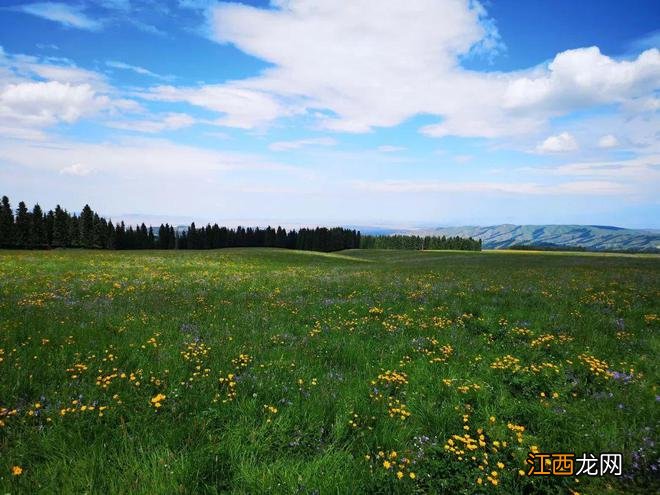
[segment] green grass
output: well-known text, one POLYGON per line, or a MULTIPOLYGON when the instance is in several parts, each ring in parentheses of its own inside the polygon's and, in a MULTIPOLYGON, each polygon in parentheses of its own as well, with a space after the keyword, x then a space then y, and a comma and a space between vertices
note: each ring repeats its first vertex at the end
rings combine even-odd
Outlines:
POLYGON ((90 251, 0 252, 0 493, 565 493, 649 493, 658 487, 649 465, 657 461, 658 393, 658 354, 660 257, 648 256, 541 253, 356 251, 326 254, 266 249, 230 249, 204 252, 94 252, 90 251), (627 478, 543 478, 518 475, 532 446, 543 452, 624 452, 627 478), (466 433, 478 441, 480 430, 484 445, 459 458, 447 440, 466 433), (610 370, 632 374, 627 384, 610 376, 610 370), (485 477, 495 469, 497 487, 485 477), (482 472, 479 468, 487 451, 489 463, 482 472), (11 475, 13 465, 24 469, 20 476, 11 475), (636 468, 631 453, 640 451, 636 468), (524 427, 519 440, 514 428, 524 427))

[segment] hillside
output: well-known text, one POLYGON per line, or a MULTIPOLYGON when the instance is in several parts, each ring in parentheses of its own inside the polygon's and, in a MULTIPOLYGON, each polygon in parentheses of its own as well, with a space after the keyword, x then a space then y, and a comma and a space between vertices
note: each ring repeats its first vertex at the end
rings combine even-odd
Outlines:
POLYGON ((630 229, 608 226, 582 225, 521 225, 504 224, 492 226, 477 226, 447 227, 432 229, 411 230, 404 233, 422 235, 439 235, 481 238, 486 249, 504 248, 515 245, 544 245, 567 246, 581 246, 591 250, 627 250, 648 251, 660 248, 660 231, 655 230, 630 229))

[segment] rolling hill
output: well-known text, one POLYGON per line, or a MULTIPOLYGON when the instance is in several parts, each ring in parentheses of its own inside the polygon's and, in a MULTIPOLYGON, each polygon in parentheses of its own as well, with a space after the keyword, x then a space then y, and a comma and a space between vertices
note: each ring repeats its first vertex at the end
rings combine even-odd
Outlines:
POLYGON ((660 230, 631 229, 609 226, 585 225, 524 225, 502 224, 491 226, 478 226, 444 227, 432 229, 417 229, 399 233, 422 235, 439 235, 481 238, 485 249, 499 249, 517 245, 552 246, 583 247, 589 250, 614 250, 655 251, 660 249, 660 230))

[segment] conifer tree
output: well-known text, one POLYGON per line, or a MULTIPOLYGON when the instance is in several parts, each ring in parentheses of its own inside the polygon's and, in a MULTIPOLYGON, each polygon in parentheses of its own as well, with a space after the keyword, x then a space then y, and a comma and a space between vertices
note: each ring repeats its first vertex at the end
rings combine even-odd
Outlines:
POLYGON ((158 230, 158 248, 161 249, 167 249, 168 241, 169 230, 165 225, 161 224, 158 230))
POLYGON ((112 221, 110 220, 107 225, 106 244, 107 249, 117 249, 116 238, 116 230, 114 226, 112 221))
POLYGON ((167 249, 175 249, 176 247, 176 233, 173 225, 169 227, 168 245, 167 249))
POLYGON ((1 205, 0 206, 0 247, 11 247, 15 245, 14 232, 14 217, 9 200, 8 196, 3 196, 1 205))
POLYGON ((38 203, 34 205, 31 215, 30 247, 37 248, 43 248, 46 244, 46 236, 43 212, 39 204, 38 203))
POLYGON ((25 248, 30 246, 30 215, 24 202, 22 200, 18 206, 15 223, 15 234, 16 246, 20 248, 25 248))
POLYGON ((54 213, 53 236, 53 247, 68 247, 70 244, 70 225, 69 227, 70 219, 69 214, 58 205, 57 205, 54 213))
POLYGON ((49 210, 44 219, 45 237, 46 246, 50 248, 53 244, 54 215, 53 210, 49 210))
POLYGON ((92 248, 102 249, 106 247, 107 239, 107 221, 103 218, 98 216, 98 214, 94 213, 93 228, 93 235, 92 248))
POLYGON ((81 241, 80 222, 78 216, 74 213, 70 218, 68 223, 69 227, 68 239, 68 243, 67 247, 81 247, 81 241))
POLYGON ((90 248, 94 247, 94 214, 90 207, 86 204, 81 212, 79 221, 80 223, 80 236, 81 246, 85 248, 90 248))
POLYGON ((116 249, 120 250, 122 249, 126 249, 126 232, 125 225, 122 220, 121 223, 116 226, 115 231, 115 239, 116 249))

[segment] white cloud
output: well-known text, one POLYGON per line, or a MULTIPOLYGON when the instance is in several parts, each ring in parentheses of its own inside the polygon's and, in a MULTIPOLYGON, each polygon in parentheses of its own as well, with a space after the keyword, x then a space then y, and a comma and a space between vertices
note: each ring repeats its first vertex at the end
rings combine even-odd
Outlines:
POLYGON ((385 153, 392 153, 402 151, 406 149, 405 147, 389 145, 382 145, 377 148, 377 151, 385 153))
POLYGON ((660 80, 660 51, 653 49, 644 52, 634 61, 617 61, 602 54, 598 47, 593 47, 570 50, 558 54, 545 70, 515 79, 509 84, 504 95, 504 107, 511 109, 533 109, 559 113, 592 105, 608 103, 618 103, 653 92, 658 87, 660 80))
POLYGON ((57 82, 77 84, 87 83, 97 91, 107 91, 109 87, 104 76, 96 72, 78 67, 73 62, 66 58, 54 57, 39 58, 34 56, 18 54, 6 54, 0 50, 0 68, 7 70, 7 74, 0 75, 0 83, 13 82, 22 82, 29 79, 59 81, 57 82))
POLYGON ((301 148, 305 146, 333 146, 338 143, 335 139, 327 137, 322 137, 318 138, 314 138, 291 141, 283 141, 271 143, 268 148, 273 151, 287 151, 301 148))
POLYGON ((59 23, 67 27, 75 28, 85 30, 96 31, 102 29, 102 23, 87 16, 82 11, 82 7, 70 5, 64 3, 48 2, 41 2, 15 7, 15 9, 31 15, 59 23))
POLYGON ((660 154, 654 153, 648 155, 622 160, 589 161, 564 163, 556 166, 532 167, 519 168, 517 172, 529 173, 539 175, 568 176, 578 176, 596 178, 623 179, 635 182, 639 185, 651 185, 657 188, 660 181, 660 154))
POLYGON ((17 122, 32 126, 47 126, 62 122, 71 123, 86 115, 92 114, 109 105, 110 101, 107 96, 98 96, 89 84, 76 85, 54 81, 47 82, 25 82, 14 84, 9 84, 0 89, 0 116, 7 121, 17 122))
POLYGON ((572 135, 566 132, 562 132, 561 134, 549 137, 537 146, 536 150, 540 153, 559 153, 563 152, 574 151, 578 149, 578 143, 572 135))
POLYGON ((66 175, 81 176, 85 176, 90 174, 94 170, 87 166, 80 163, 76 163, 70 166, 65 167, 60 170, 60 174, 66 175))
POLYGON ((143 67, 129 64, 119 61, 106 61, 105 64, 109 67, 124 70, 128 70, 136 73, 142 75, 148 76, 159 79, 171 79, 173 76, 164 76, 153 72, 143 67))
POLYGON ((217 125, 247 129, 261 128, 279 117, 300 113, 285 106, 272 96, 262 91, 257 91, 229 83, 225 85, 210 85, 199 87, 186 87, 160 86, 153 88, 148 92, 140 95, 144 98, 152 100, 173 102, 182 101, 192 105, 212 110, 226 115, 214 121, 217 125))
POLYGON ((650 153, 650 154, 627 159, 611 160, 567 162, 549 166, 523 167, 513 171, 518 176, 525 176, 535 180, 542 176, 545 182, 570 178, 580 179, 574 183, 581 184, 588 182, 593 184, 616 183, 622 191, 626 190, 631 193, 629 197, 638 201, 643 200, 649 200, 654 201, 657 197, 657 192, 660 185, 660 153, 650 153))
POLYGON ((7 138, 30 141, 40 141, 46 139, 46 134, 40 130, 13 124, 14 125, 0 125, 0 136, 7 138))
POLYGON ((613 148, 619 146, 619 142, 615 135, 609 134, 601 137, 598 142, 598 147, 603 148, 613 148))
POLYGON ((278 9, 264 10, 237 4, 221 3, 211 11, 215 40, 233 44, 243 51, 273 64, 274 68, 266 70, 260 77, 234 82, 250 89, 265 91, 278 98, 289 98, 308 109, 315 108, 328 109, 336 115, 319 120, 320 127, 344 132, 365 132, 376 126, 393 126, 411 116, 438 105, 438 97, 448 85, 441 78, 455 67, 457 57, 468 52, 487 35, 487 30, 479 21, 483 9, 470 6, 467 1, 438 2, 433 0, 420 0, 403 3, 391 0, 376 3, 364 1, 351 2, 350 9, 331 0, 319 1, 296 0, 276 3, 278 9), (430 83, 438 87, 424 87, 430 83))
POLYGON ((0 50, 0 117, 9 134, 23 139, 30 135, 34 135, 40 140, 43 136, 39 129, 61 123, 73 123, 82 118, 105 114, 116 115, 121 112, 133 112, 141 109, 137 102, 117 97, 117 91, 108 84, 104 76, 96 72, 80 68, 67 59, 49 57, 44 60, 28 55, 9 55, 0 50))
POLYGON ((34 63, 24 63, 21 67, 26 68, 39 77, 43 79, 67 83, 77 84, 84 83, 88 84, 98 90, 108 89, 103 76, 95 72, 69 65, 58 65, 50 63, 34 63))
POLYGON ((160 115, 148 120, 123 120, 106 122, 105 125, 117 129, 149 133, 155 133, 170 130, 174 130, 188 127, 195 124, 196 120, 192 117, 186 114, 178 113, 170 113, 168 114, 160 115))
POLYGON ((436 137, 448 135, 491 137, 526 134, 538 131, 553 117, 594 105, 616 103, 625 104, 636 98, 646 96, 660 86, 660 51, 652 48, 631 61, 618 61, 604 55, 595 47, 564 51, 550 63, 524 71, 483 73, 462 69, 459 61, 473 52, 499 50, 497 31, 479 2, 466 0, 354 1, 348 6, 333 0, 277 0, 267 9, 222 1, 208 10, 213 40, 229 44, 272 65, 257 76, 224 84, 185 88, 162 87, 154 89, 145 97, 170 101, 183 101, 224 114, 219 124, 249 129, 266 126, 276 119, 301 114, 316 116, 318 128, 344 132, 367 132, 376 127, 394 126, 418 114, 437 115, 442 121, 423 127, 423 134, 436 137))

